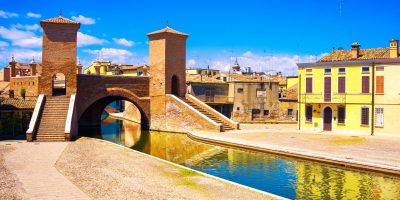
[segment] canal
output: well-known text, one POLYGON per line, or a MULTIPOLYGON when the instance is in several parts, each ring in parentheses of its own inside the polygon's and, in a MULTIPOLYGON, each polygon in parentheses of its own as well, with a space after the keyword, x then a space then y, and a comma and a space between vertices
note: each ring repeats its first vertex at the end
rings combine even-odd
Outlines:
POLYGON ((234 149, 198 142, 191 139, 184 134, 150 131, 140 131, 140 124, 124 120, 120 120, 109 117, 104 117, 100 130, 86 129, 81 135, 98 138, 121 144, 138 151, 197 170, 231 181, 291 199, 400 199, 400 178, 396 177, 385 176, 339 168, 314 162, 282 157, 274 155, 234 149))

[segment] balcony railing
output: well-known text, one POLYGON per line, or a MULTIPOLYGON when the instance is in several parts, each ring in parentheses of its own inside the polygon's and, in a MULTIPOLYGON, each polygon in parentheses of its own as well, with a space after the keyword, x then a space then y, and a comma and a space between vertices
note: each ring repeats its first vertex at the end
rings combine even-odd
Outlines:
POLYGON ((222 103, 231 104, 233 103, 233 99, 232 97, 224 96, 214 96, 198 95, 200 96, 195 96, 195 97, 203 102, 208 103, 222 103))
POLYGON ((326 99, 324 94, 322 93, 302 93, 300 97, 300 101, 304 103, 339 103, 341 104, 346 103, 347 95, 348 94, 339 94, 335 93, 330 95, 331 97, 329 101, 329 98, 326 99))

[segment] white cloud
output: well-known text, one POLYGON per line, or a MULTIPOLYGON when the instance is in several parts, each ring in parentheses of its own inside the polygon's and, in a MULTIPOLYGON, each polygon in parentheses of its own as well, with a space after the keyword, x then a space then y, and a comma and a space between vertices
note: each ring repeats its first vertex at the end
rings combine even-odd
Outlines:
MULTIPOLYGON (((315 61, 327 54, 313 55, 295 55, 285 54, 267 55, 257 54, 250 51, 247 51, 241 55, 237 57, 239 65, 243 68, 246 67, 250 67, 253 71, 270 73, 274 73, 281 72, 285 75, 297 75, 297 63, 302 62, 315 62, 315 61)), ((224 71, 228 72, 235 61, 236 57, 228 57, 223 58, 219 57, 220 58, 213 58, 206 62, 199 60, 189 59, 190 62, 195 63, 205 63, 210 64, 210 67, 224 71)), ((199 67, 205 67, 203 66, 196 66, 199 67)), ((189 66, 189 62, 186 64, 189 66)))
POLYGON ((124 38, 119 38, 121 39, 115 38, 113 38, 113 41, 118 44, 121 45, 130 47, 134 45, 135 45, 135 42, 134 41, 130 41, 124 38))
POLYGON ((187 62, 187 68, 196 68, 196 60, 194 59, 189 59, 187 62))
POLYGON ((88 49, 82 50, 85 52, 97 56, 95 57, 100 57, 100 59, 105 60, 109 60, 113 62, 114 63, 123 63, 132 62, 132 58, 135 54, 129 51, 123 49, 107 48, 103 48, 99 50, 94 50, 88 49))
POLYGON ((0 26, 0 37, 11 41, 13 46, 17 46, 31 48, 39 47, 42 45, 42 41, 40 37, 38 37, 32 32, 19 30, 15 28, 8 29, 2 26, 0 26))
POLYGON ((41 14, 29 12, 27 14, 28 19, 29 18, 41 18, 41 14))
POLYGON ((18 14, 16 13, 8 12, 1 10, 0 11, 0 18, 7 18, 18 17, 18 14))
POLYGON ((0 47, 6 47, 10 45, 6 42, 2 41, 0 41, 0 47))
POLYGON ((0 57, 4 59, 1 59, 0 62, 0 66, 6 66, 8 63, 11 57, 14 56, 17 62, 28 62, 32 60, 32 56, 34 56, 36 61, 40 62, 42 54, 41 51, 32 50, 30 49, 21 48, 11 49, 8 48, 4 49, 0 49, 0 57))
POLYGON ((41 27, 37 24, 28 25, 24 25, 17 23, 19 24, 15 24, 11 25, 11 28, 18 29, 24 29, 30 31, 35 31, 39 29, 41 27))
POLYGON ((77 34, 78 46, 84 46, 91 45, 102 44, 107 43, 107 41, 103 39, 98 38, 94 36, 88 35, 81 32, 78 32, 77 34))
POLYGON ((81 23, 82 24, 88 25, 95 24, 96 22, 96 20, 92 18, 83 16, 84 15, 79 15, 78 17, 74 16, 72 16, 72 19, 76 21, 81 23))

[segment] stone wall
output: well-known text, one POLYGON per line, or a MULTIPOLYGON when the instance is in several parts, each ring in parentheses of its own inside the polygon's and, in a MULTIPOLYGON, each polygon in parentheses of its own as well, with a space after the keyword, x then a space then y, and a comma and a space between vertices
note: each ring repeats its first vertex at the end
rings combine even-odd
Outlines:
POLYGON ((24 77, 15 77, 11 78, 10 86, 10 90, 13 90, 14 92, 14 96, 19 97, 20 97, 20 91, 21 89, 25 89, 26 93, 25 97, 37 97, 39 94, 39 77, 37 76, 26 76, 24 77))
POLYGON ((141 115, 139 109, 133 104, 131 102, 125 101, 125 106, 123 114, 123 118, 139 123, 141 122, 141 115))
POLYGON ((166 95, 163 99, 157 99, 160 101, 158 105, 166 111, 163 117, 159 112, 155 117, 152 112, 151 130, 156 130, 169 131, 176 132, 185 132, 193 130, 199 130, 220 132, 221 127, 214 124, 201 116, 200 114, 186 106, 184 103, 177 100, 170 95, 166 95))

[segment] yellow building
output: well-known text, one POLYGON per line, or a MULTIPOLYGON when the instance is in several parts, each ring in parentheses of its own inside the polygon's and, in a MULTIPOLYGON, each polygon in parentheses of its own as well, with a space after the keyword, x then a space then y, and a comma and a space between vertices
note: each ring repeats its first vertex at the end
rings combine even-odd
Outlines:
POLYGON ((145 75, 147 71, 148 67, 149 66, 143 65, 136 66, 132 65, 112 64, 111 61, 94 61, 89 67, 84 70, 84 74, 88 74, 107 75, 112 75, 133 76, 138 76, 145 75))
POLYGON ((399 134, 400 124, 396 122, 398 114, 400 110, 400 82, 397 80, 400 73, 400 64, 398 44, 398 40, 390 40, 390 48, 380 48, 360 49, 360 44, 353 43, 350 50, 334 50, 317 62, 313 63, 298 63, 299 89, 299 120, 298 125, 300 130, 334 131, 339 132, 362 133, 374 134, 391 133, 399 134))

